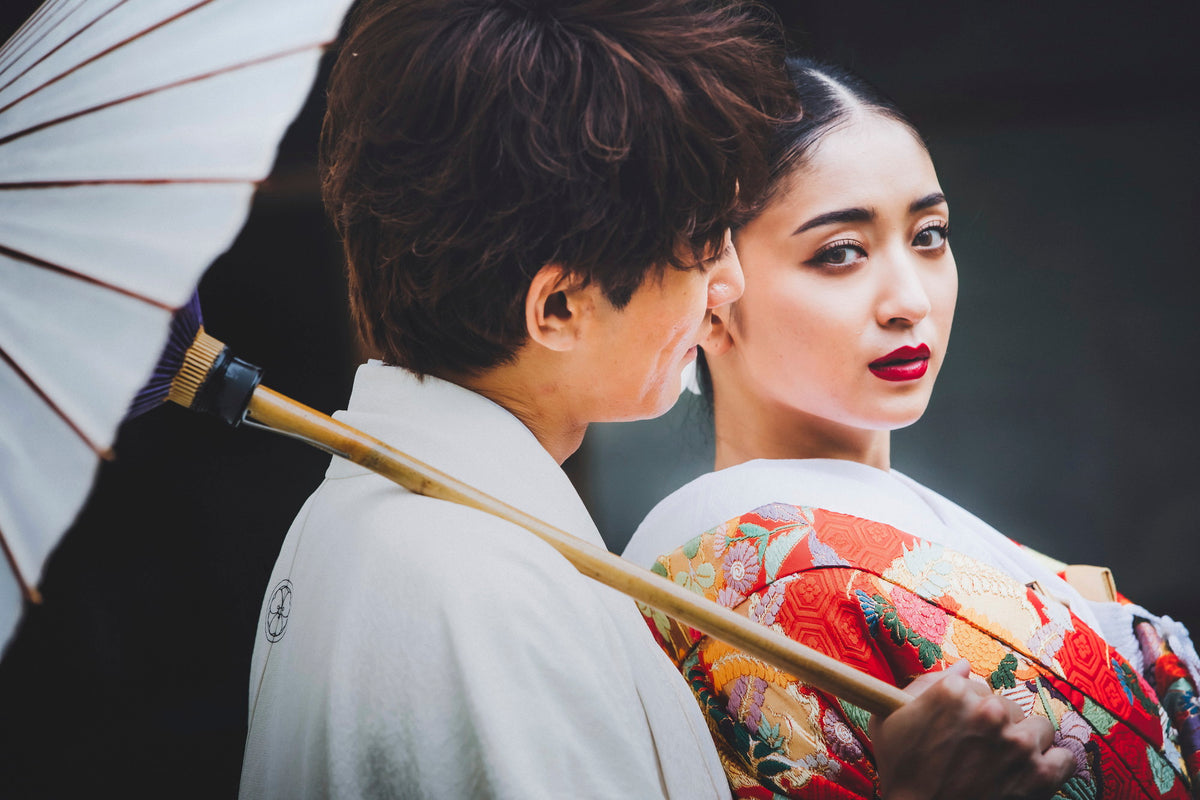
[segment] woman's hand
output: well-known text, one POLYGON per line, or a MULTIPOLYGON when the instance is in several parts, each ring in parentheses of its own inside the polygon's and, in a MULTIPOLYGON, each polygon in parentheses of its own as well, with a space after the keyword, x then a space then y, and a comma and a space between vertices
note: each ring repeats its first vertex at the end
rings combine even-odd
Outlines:
POLYGON ((945 671, 923 675, 905 688, 915 699, 884 719, 871 718, 870 735, 874 746, 882 797, 886 800, 943 800, 1019 798, 1031 800, 1050 797, 1074 772, 1076 760, 1067 749, 1053 747, 1054 729, 1048 720, 1039 716, 1024 717, 1018 705, 991 693, 983 684, 969 679, 969 663, 963 659, 945 671))

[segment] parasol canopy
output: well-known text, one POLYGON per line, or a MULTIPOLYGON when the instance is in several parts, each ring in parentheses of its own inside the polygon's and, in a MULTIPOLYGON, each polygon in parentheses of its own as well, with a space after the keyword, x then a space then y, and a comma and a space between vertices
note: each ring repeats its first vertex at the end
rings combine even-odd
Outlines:
POLYGON ((87 498, 100 458, 108 457, 117 428, 159 359, 175 310, 188 302, 203 271, 230 245, 244 223, 255 187, 271 169, 279 140, 307 97, 323 48, 336 37, 348 0, 49 0, 0 50, 0 367, 0 539, 11 570, 0 570, 0 648, 6 645, 19 619, 23 596, 35 599, 42 565, 87 498))

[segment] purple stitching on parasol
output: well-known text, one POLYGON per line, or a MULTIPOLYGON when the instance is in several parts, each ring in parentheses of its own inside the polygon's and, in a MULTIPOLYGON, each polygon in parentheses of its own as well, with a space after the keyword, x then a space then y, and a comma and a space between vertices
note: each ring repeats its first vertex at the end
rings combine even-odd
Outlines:
POLYGON ((203 323, 202 313, 198 294, 194 292, 188 303, 176 311, 171 323, 168 340, 150 379, 136 395, 123 421, 132 419, 157 407, 167 400, 172 381, 183 365, 185 355, 203 323))

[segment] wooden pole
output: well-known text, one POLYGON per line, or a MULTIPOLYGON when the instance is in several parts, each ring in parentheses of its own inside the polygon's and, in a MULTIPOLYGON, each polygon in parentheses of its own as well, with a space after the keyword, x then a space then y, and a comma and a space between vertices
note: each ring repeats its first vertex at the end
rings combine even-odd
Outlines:
POLYGON ((254 392, 248 407, 248 419, 275 430, 307 441, 388 478, 412 492, 476 508, 529 530, 564 555, 580 572, 678 620, 757 657, 790 674, 876 714, 887 715, 911 699, 904 691, 859 671, 689 591, 626 560, 529 515, 391 447, 366 434, 260 385, 254 392))

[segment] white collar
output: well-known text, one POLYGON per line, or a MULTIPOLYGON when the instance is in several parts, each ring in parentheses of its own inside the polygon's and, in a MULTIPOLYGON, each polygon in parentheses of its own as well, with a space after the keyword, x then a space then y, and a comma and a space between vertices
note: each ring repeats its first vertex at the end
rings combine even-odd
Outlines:
MULTIPOLYGON (((468 389, 431 376, 422 378, 407 370, 373 360, 359 366, 347 410, 334 413, 335 418, 377 438, 410 455, 513 506, 601 547, 603 542, 586 509, 566 475, 524 424, 503 407, 468 389)), ((325 475, 329 480, 368 473, 367 469, 335 457, 325 475)))

